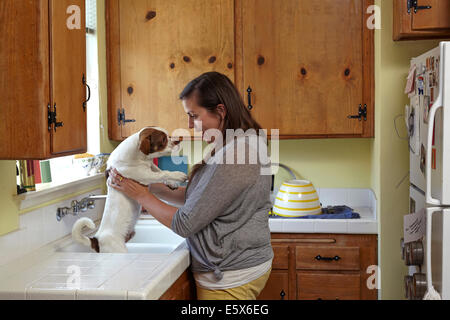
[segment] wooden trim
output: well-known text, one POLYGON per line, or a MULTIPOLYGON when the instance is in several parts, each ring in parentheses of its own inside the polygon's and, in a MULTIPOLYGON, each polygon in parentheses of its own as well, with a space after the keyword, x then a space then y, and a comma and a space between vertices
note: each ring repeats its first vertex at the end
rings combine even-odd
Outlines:
POLYGON ((312 238, 314 239, 272 239, 271 243, 336 243, 336 240, 334 239, 316 239, 312 238))
POLYGON ((242 0, 235 0, 234 2, 235 22, 234 26, 235 30, 235 84, 241 95, 242 99, 245 99, 244 70, 244 57, 243 34, 243 15, 242 8, 243 10, 242 0))
POLYGON ((367 7, 374 5, 374 0, 364 0, 363 9, 363 57, 362 61, 363 65, 363 105, 367 104, 367 121, 364 121, 363 126, 363 132, 362 137, 367 138, 374 137, 375 114, 374 110, 375 106, 375 81, 374 66, 375 62, 374 55, 374 29, 367 28, 366 22, 370 16, 367 12, 367 7))
POLYGON ((288 272, 289 276, 289 300, 297 300, 297 293, 296 278, 297 280, 296 270, 295 245, 291 243, 288 247, 289 251, 289 264, 288 262, 289 268, 288 272))
POLYGON ((121 129, 114 120, 116 119, 117 109, 122 106, 121 100, 121 84, 120 51, 120 25, 119 4, 119 0, 105 0, 105 7, 106 51, 107 73, 107 102, 108 124, 108 138, 115 141, 122 141, 121 129))

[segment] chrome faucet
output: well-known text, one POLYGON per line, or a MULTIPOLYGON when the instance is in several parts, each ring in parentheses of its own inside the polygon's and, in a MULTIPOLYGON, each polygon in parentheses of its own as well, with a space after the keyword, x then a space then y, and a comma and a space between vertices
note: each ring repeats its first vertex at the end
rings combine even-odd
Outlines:
POLYGON ((279 163, 272 163, 272 166, 278 166, 284 169, 292 176, 295 181, 297 178, 293 171, 287 166, 283 164, 279 163))
POLYGON ((74 199, 71 203, 71 208, 67 207, 59 208, 57 210, 56 217, 57 221, 61 221, 61 219, 65 216, 69 214, 76 216, 81 212, 85 212, 89 209, 94 209, 95 207, 95 201, 98 200, 102 200, 107 198, 107 195, 90 195, 88 196, 79 201, 75 200, 74 199))

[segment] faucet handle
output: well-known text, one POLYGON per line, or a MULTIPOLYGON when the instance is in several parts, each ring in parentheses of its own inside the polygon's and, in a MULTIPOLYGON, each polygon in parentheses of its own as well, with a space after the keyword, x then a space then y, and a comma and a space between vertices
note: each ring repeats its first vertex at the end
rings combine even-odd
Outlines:
POLYGON ((88 209, 94 209, 95 207, 95 201, 91 200, 89 200, 87 204, 88 209))
POLYGON ((61 221, 64 216, 68 214, 68 210, 70 210, 70 208, 65 207, 63 208, 58 208, 57 211, 56 217, 57 221, 61 221))
POLYGON ((72 214, 74 215, 78 215, 78 214, 80 210, 80 206, 78 201, 74 200, 71 203, 72 210, 72 214))

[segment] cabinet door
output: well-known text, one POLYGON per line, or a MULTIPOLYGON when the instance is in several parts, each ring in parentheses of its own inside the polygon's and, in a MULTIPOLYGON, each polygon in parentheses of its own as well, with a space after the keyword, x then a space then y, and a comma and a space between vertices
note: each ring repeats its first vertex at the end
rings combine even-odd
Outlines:
POLYGON ((203 73, 214 70, 225 74, 234 81, 234 0, 115 0, 108 3, 108 13, 109 45, 113 50, 109 57, 110 70, 109 91, 120 82, 120 96, 114 96, 110 103, 110 122, 113 127, 110 132, 117 133, 110 138, 117 140, 125 138, 145 126, 155 125, 167 129, 170 134, 177 128, 188 129, 188 120, 178 96, 188 82, 203 73), (126 119, 133 119, 136 121, 127 123, 118 130, 117 112, 119 108, 124 108, 126 119))
POLYGON ((262 0, 241 0, 242 13, 243 80, 241 89, 245 95, 247 87, 251 86, 252 113, 263 127, 269 129, 280 129, 280 135, 291 136, 363 135, 363 122, 346 117, 358 113, 358 105, 370 103, 364 101, 363 93, 364 53, 363 42, 365 25, 364 14, 366 1, 354 0, 286 0, 282 1, 262 0))
POLYGON ((0 4, 0 88, 2 124, 0 126, 0 159, 31 159, 44 158, 49 150, 49 143, 47 125, 47 106, 49 102, 48 55, 48 0, 32 1, 2 0, 0 4))
POLYGON ((334 273, 326 272, 328 273, 306 272, 297 272, 297 300, 359 300, 360 298, 360 273, 334 273))
POLYGON ((445 29, 450 29, 450 0, 419 0, 418 3, 421 6, 431 6, 431 9, 418 10, 416 14, 412 14, 412 28, 415 30, 445 29))
POLYGON ((289 300, 289 275, 288 271, 272 270, 268 280, 265 287, 258 297, 258 300, 289 300))
POLYGON ((172 285, 159 299, 162 300, 192 300, 196 299, 196 288, 195 281, 192 274, 191 270, 185 270, 180 276, 172 285))
POLYGON ((393 0, 393 40, 400 40, 423 39, 445 39, 450 37, 450 0, 421 0, 417 1, 417 6, 431 6, 431 9, 422 9, 415 12, 412 7, 408 13, 408 2, 405 0, 393 0))
POLYGON ((51 40, 51 93, 52 97, 51 106, 56 109, 57 122, 62 122, 63 126, 51 130, 51 155, 60 155, 67 153, 84 152, 87 147, 87 137, 86 114, 83 108, 83 103, 86 99, 86 88, 83 82, 83 77, 86 73, 86 45, 85 22, 85 0, 50 0, 50 10, 51 24, 50 28, 51 40))

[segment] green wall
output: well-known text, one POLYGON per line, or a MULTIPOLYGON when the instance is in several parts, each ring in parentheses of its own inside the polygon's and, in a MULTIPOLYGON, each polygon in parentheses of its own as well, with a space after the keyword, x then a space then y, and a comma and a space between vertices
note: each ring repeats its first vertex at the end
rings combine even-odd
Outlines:
POLYGON ((19 223, 18 204, 14 200, 14 195, 17 194, 16 183, 16 176, 15 161, 8 161, 4 160, 0 162, 0 177, 2 177, 0 180, 0 190, 3 190, 0 194, 0 201, 1 205, 0 210, 0 236, 7 233, 17 229, 19 227, 19 223))
MULTIPOLYGON (((284 140, 280 141, 280 162, 290 167, 294 172, 298 178, 310 180, 316 188, 370 188, 371 176, 371 149, 372 139, 306 139, 304 140, 284 140)), ((280 173, 284 178, 290 177, 280 171, 280 173)))

